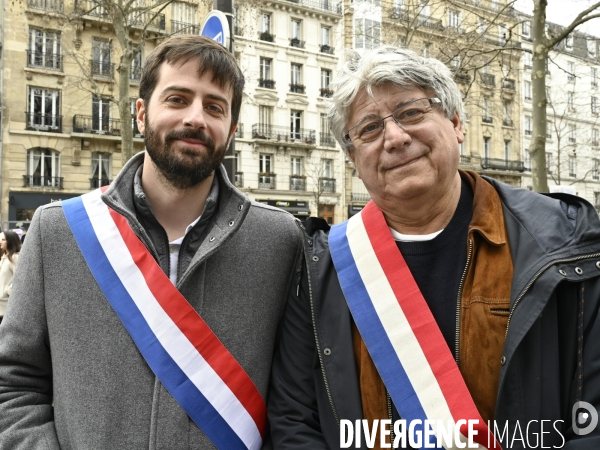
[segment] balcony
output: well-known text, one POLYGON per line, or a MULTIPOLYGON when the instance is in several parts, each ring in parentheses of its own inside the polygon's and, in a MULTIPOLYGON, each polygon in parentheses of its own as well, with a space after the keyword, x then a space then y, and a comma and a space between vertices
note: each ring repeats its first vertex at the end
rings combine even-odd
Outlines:
POLYGON ((371 198, 362 181, 362 180, 355 176, 353 176, 351 180, 352 189, 351 196, 351 201, 354 202, 364 202, 364 203, 368 202, 371 198))
POLYGON ((91 60, 91 72, 92 76, 97 77, 101 77, 110 79, 114 79, 114 65, 109 62, 91 60))
POLYGON ((592 172, 592 177, 594 180, 598 180, 600 179, 600 175, 597 169, 594 169, 592 172))
MULTIPOLYGON (((102 118, 95 116, 73 115, 73 133, 85 133, 112 136, 121 136, 121 121, 118 119, 112 119, 102 118)), ((136 138, 142 138, 143 136, 137 128, 137 122, 133 121, 133 136, 136 138)))
POLYGON ((301 94, 305 94, 305 85, 291 83, 290 86, 290 92, 295 93, 301 94))
POLYGON ((235 172, 234 179, 234 184, 236 187, 241 188, 244 186, 244 173, 242 172, 235 172))
POLYGON ((320 178, 319 179, 319 183, 320 191, 323 193, 334 193, 336 192, 336 188, 335 183, 336 182, 335 178, 322 177, 320 178))
POLYGON ((264 31, 259 33, 259 40, 261 40, 267 42, 274 42, 275 40, 275 35, 272 34, 267 31, 264 31))
POLYGON ((329 98, 333 95, 333 91, 331 89, 327 88, 321 88, 320 91, 320 96, 325 98, 329 98))
POLYGON ((506 127, 513 127, 514 125, 513 120, 509 118, 504 118, 502 124, 506 127))
POLYGON ((27 67, 38 68, 48 70, 63 71, 63 58, 60 54, 44 53, 34 50, 27 50, 27 67))
POLYGON ((261 189, 276 189, 276 174, 268 172, 261 172, 263 173, 259 173, 258 180, 258 188, 261 189))
MULTIPOLYGON (((336 5, 330 0, 286 0, 292 3, 299 4, 311 9, 314 9, 338 14, 342 14, 342 5, 340 1, 336 5)), ((381 1, 380 0, 376 0, 373 3, 381 1)))
POLYGON ((109 18, 108 13, 104 7, 99 3, 93 0, 76 0, 74 10, 78 13, 82 15, 96 17, 108 20, 109 18))
POLYGON ((328 45, 325 44, 320 46, 320 52, 325 54, 334 55, 334 49, 328 45))
POLYGON ((321 132, 320 131, 319 136, 320 137, 319 142, 321 146, 330 147, 335 147, 336 143, 334 138, 332 134, 328 132, 321 132))
POLYGON ((523 161, 517 160, 512 161, 503 159, 489 158, 482 158, 481 165, 483 169, 489 169, 504 170, 520 172, 525 172, 525 166, 523 161))
POLYGON ((23 187, 33 187, 52 188, 62 190, 63 188, 63 177, 54 177, 31 175, 23 175, 23 187))
POLYGON ((63 0, 27 0, 27 5, 29 8, 41 10, 50 12, 54 12, 63 13, 63 0))
POLYGON ((188 34, 199 35, 201 30, 200 26, 197 24, 182 22, 174 20, 171 20, 171 34, 176 35, 183 35, 188 34))
POLYGON ((495 75, 486 73, 481 73, 481 80, 484 85, 489 86, 495 86, 495 75))
POLYGON ((516 84, 514 79, 504 78, 502 81, 502 89, 514 92, 516 84))
POLYGON ((421 26, 428 28, 434 28, 441 29, 443 28, 441 20, 432 19, 432 17, 431 16, 419 14, 417 18, 417 22, 416 23, 421 26))
POLYGON ((305 191, 306 189, 306 177, 302 175, 291 175, 290 178, 290 190, 295 191, 305 191))
POLYGON ((259 78, 259 87, 264 88, 271 89, 275 89, 275 80, 272 80, 259 78))
POLYGON ((290 41, 290 46, 293 47, 303 49, 305 48, 305 41, 301 40, 297 38, 291 38, 290 41))
POLYGON ((109 185, 109 184, 113 181, 105 178, 100 179, 96 178, 90 178, 90 188, 91 190, 100 188, 101 187, 109 185))
POLYGON ((488 124, 493 124, 493 119, 494 118, 490 117, 483 116, 482 118, 482 122, 488 124))
POLYGON ((531 136, 532 134, 532 130, 530 129, 525 129, 524 133, 526 137, 527 136, 531 136))
POLYGON ((166 25, 165 14, 156 13, 156 12, 148 10, 140 11, 133 13, 128 16, 128 20, 130 24, 134 27, 151 29, 153 28, 162 31, 166 31, 166 25))
POLYGON ((62 115, 56 115, 33 112, 26 112, 26 129, 38 131, 47 132, 62 133, 62 115))
POLYGON ((309 129, 284 127, 258 123, 260 124, 254 124, 252 128, 252 138, 280 142, 297 142, 301 144, 311 145, 315 145, 316 141, 316 131, 309 129))
POLYGON ((568 138, 568 142, 571 143, 576 143, 576 139, 575 137, 569 136, 568 138))
POLYGON ((235 138, 243 138, 244 136, 244 124, 242 123, 238 123, 237 126, 235 133, 235 138))

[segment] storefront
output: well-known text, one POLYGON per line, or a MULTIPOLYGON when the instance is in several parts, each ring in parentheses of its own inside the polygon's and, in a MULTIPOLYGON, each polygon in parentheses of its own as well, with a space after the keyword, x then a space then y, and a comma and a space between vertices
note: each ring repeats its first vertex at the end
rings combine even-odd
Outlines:
POLYGON ((304 201, 270 200, 272 199, 256 199, 257 202, 265 204, 279 208, 286 211, 290 213, 299 219, 304 220, 311 215, 308 202, 304 201))
POLYGON ((348 218, 350 218, 360 212, 366 206, 364 205, 348 205, 348 218))
POLYGON ((58 201, 64 200, 78 196, 80 194, 68 194, 55 192, 47 193, 31 193, 11 192, 9 195, 9 228, 14 227, 16 223, 21 222, 26 223, 30 222, 36 209, 40 206, 58 201))

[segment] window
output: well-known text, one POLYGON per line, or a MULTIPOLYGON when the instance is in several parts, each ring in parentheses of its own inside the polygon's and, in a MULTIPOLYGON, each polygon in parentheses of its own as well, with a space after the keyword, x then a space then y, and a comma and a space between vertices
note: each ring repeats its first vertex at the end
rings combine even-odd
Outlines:
POLYGON ((363 18, 357 18, 355 21, 355 28, 354 32, 355 36, 355 48, 360 49, 371 49, 379 46, 381 38, 381 22, 363 18))
POLYGON ((93 97, 92 120, 92 130, 98 132, 106 132, 110 131, 110 100, 95 96, 93 97))
POLYGON ((548 122, 550 121, 546 122, 546 138, 551 140, 552 136, 553 122, 548 122))
POLYGON ((260 124, 269 125, 269 127, 272 123, 273 107, 269 106, 261 105, 259 107, 259 122, 260 124))
POLYGON ((323 178, 333 178, 333 160, 329 159, 323 159, 322 162, 322 174, 323 178))
POLYGON ((588 52, 590 56, 596 56, 597 51, 596 50, 596 39, 591 38, 587 38, 587 46, 588 52))
POLYGON ((598 114, 598 98, 593 96, 592 98, 591 96, 591 110, 592 114, 598 114))
POLYGON ((493 0, 491 1, 492 9, 496 11, 499 9, 499 0, 493 0))
POLYGON ((62 188, 60 176, 60 153, 48 149, 32 149, 27 151, 27 164, 26 168, 27 182, 27 186, 32 186, 62 188))
POLYGON ((291 22, 291 38, 293 39, 300 40, 302 37, 301 31, 302 21, 297 19, 292 19, 291 22))
POLYGON ((491 114, 490 103, 490 99, 486 97, 484 97, 482 101, 482 121, 485 123, 492 123, 493 121, 491 114))
POLYGON ((62 59, 60 55, 60 33, 34 29, 30 29, 29 36, 28 66, 54 70, 62 70, 62 59))
POLYGON ((302 65, 291 63, 291 76, 290 91, 298 93, 304 93, 304 87, 302 84, 302 65))
POLYGON ((107 41, 93 38, 92 55, 92 75, 97 76, 110 77, 112 78, 111 52, 110 43, 107 41))
POLYGON ((527 40, 531 40, 531 22, 529 21, 524 21, 522 24, 522 36, 527 40))
POLYGON ((546 155, 546 165, 547 173, 552 173, 552 169, 553 159, 552 153, 550 153, 546 152, 545 157, 546 155))
POLYGON ((576 158, 574 155, 570 155, 568 160, 569 168, 569 176, 572 177, 576 177, 576 158))
POLYGON ((575 109, 574 106, 574 92, 570 91, 568 92, 567 93, 567 103, 569 110, 573 111, 575 109))
POLYGON ((419 3, 419 7, 420 13, 419 13, 422 18, 429 18, 430 16, 430 6, 427 1, 425 1, 419 3))
POLYGON ((196 25, 198 24, 198 5, 184 2, 176 1, 172 3, 172 18, 171 22, 173 34, 197 34, 199 30, 196 25))
POLYGON ((594 146, 598 146, 599 144, 599 138, 598 140, 599 134, 598 129, 592 129, 591 136, 591 145, 594 146))
POLYGON ((290 139, 301 139, 302 115, 302 111, 292 110, 290 114, 290 139))
POLYGON ((597 211, 600 212, 600 192, 594 192, 594 205, 597 211))
POLYGON ((482 34, 486 31, 486 22, 484 18, 480 17, 478 23, 477 33, 482 34))
POLYGON ((573 37, 572 35, 568 35, 565 39, 565 47, 567 50, 571 50, 573 47, 573 37))
POLYGON ((259 157, 259 171, 262 173, 267 173, 267 174, 272 172, 272 155, 264 154, 260 154, 259 157))
POLYGON ((91 189, 95 189, 107 185, 112 181, 111 172, 111 155, 108 153, 92 152, 91 179, 91 189))
POLYGON ((271 14, 267 13, 261 13, 260 20, 260 29, 261 33, 271 33, 271 14))
POLYGON ((532 85, 531 81, 524 81, 524 85, 523 83, 524 89, 524 96, 525 100, 531 100, 532 98, 532 85))
POLYGON ((529 116, 525 116, 524 119, 524 130, 525 136, 531 136, 532 134, 532 118, 529 116))
POLYGON ((504 143, 504 155, 505 161, 509 161, 510 159, 511 140, 505 140, 504 143))
POLYGON ((531 169, 531 156, 528 150, 525 149, 523 152, 523 156, 524 166, 526 171, 530 171, 531 169))
POLYGON ((62 117, 60 114, 60 102, 61 92, 58 90, 35 88, 30 87, 29 89, 27 119, 27 129, 31 129, 40 131, 61 132, 61 125, 62 117))
POLYGON ((489 159, 490 157, 490 152, 491 138, 489 137, 484 137, 483 150, 484 158, 489 159))
POLYGON ((428 58, 430 57, 430 54, 431 44, 427 43, 424 43, 421 50, 421 53, 423 57, 428 58))
POLYGON ((591 68, 591 85, 592 87, 596 87, 598 86, 597 69, 595 68, 591 68))
MULTIPOLYGON (((271 75, 272 59, 262 58, 261 56, 260 61, 260 80, 270 80, 272 79, 271 75)), ((262 86, 260 87, 264 87, 266 86, 262 86)))
POLYGON ((130 79, 130 80, 135 81, 140 81, 141 77, 141 72, 142 64, 143 60, 141 51, 140 53, 139 51, 134 57, 131 64, 130 79))
POLYGON ((568 139, 569 143, 575 143, 576 141, 576 127, 574 124, 570 124, 569 126, 568 124, 568 139))
POLYGON ((321 96, 325 97, 329 97, 332 95, 332 91, 329 89, 329 85, 331 80, 331 71, 327 69, 321 69, 321 86, 320 93, 321 91, 321 96))
POLYGON ((332 28, 328 27, 321 26, 321 45, 324 46, 331 46, 330 41, 331 29, 332 28))
POLYGON ((453 68, 458 68, 460 65, 460 57, 461 56, 457 55, 453 57, 450 62, 450 66, 453 68))
POLYGON ((302 158, 300 157, 291 157, 291 174, 294 176, 300 176, 303 174, 302 171, 302 158))
POLYGON ((508 40, 507 29, 505 25, 504 24, 500 24, 499 26, 498 24, 498 38, 501 45, 504 45, 507 41, 508 40))
POLYGON ((532 67, 532 54, 527 52, 524 52, 523 54, 523 58, 524 68, 529 69, 533 68, 532 67))
POLYGON ((503 104, 503 125, 506 126, 511 127, 513 126, 512 119, 512 102, 506 100, 503 104))
POLYGON ((600 172, 599 174, 600 168, 600 160, 596 159, 593 159, 593 163, 592 174, 593 179, 596 180, 600 179, 600 172))
POLYGON ((461 12, 456 10, 450 9, 448 11, 448 27, 459 29, 461 24, 461 12))
POLYGON ((574 81, 575 79, 574 71, 575 73, 575 71, 573 62, 568 62, 567 65, 568 81, 574 81))

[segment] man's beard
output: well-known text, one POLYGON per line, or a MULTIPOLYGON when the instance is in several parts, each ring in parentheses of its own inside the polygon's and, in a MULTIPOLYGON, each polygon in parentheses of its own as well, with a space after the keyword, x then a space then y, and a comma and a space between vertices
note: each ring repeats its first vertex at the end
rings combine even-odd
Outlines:
POLYGON ((185 190, 193 188, 207 178, 216 170, 223 160, 227 147, 227 143, 217 148, 213 140, 201 130, 192 130, 170 131, 165 137, 163 142, 160 136, 155 133, 146 116, 145 123, 145 144, 147 152, 163 177, 175 188, 179 190, 185 190), (188 155, 193 161, 189 162, 183 157, 178 156, 172 148, 173 142, 178 139, 193 139, 203 142, 206 147, 205 151, 183 148, 179 149, 184 155, 188 155))

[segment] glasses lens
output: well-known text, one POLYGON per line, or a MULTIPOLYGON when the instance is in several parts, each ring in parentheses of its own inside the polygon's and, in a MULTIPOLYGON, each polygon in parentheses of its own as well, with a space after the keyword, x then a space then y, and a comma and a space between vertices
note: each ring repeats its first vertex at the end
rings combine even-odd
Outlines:
POLYGON ((357 126, 354 130, 356 134, 355 138, 360 140, 362 142, 370 142, 378 138, 382 131, 382 119, 377 119, 357 126))
POLYGON ((404 127, 409 127, 420 122, 431 109, 431 106, 428 99, 421 99, 403 106, 395 111, 393 115, 395 121, 404 127))

